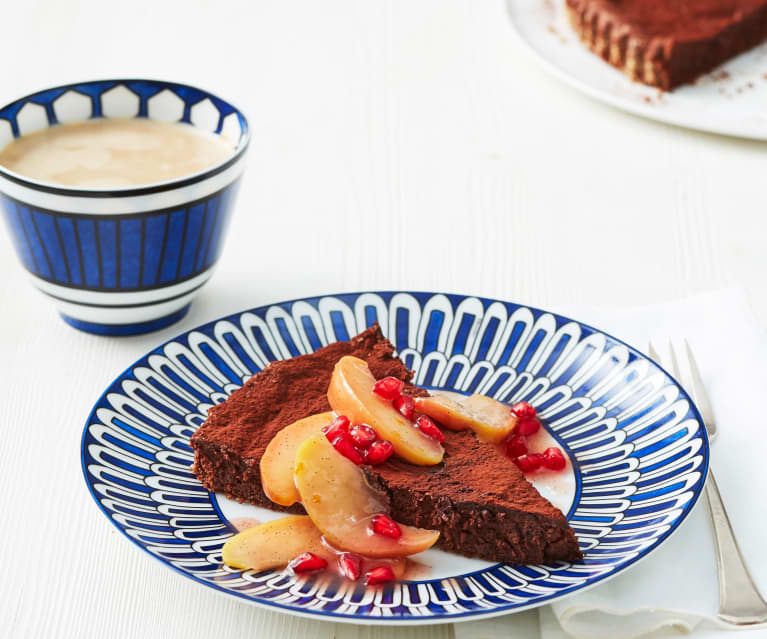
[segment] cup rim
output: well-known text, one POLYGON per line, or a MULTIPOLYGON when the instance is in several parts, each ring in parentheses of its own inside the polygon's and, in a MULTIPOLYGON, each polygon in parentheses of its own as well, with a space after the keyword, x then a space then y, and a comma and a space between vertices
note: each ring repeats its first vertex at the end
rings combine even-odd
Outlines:
POLYGON ((251 137, 249 120, 242 109, 212 92, 194 85, 153 78, 104 78, 74 82, 43 88, 10 101, 0 107, 0 112, 16 103, 30 99, 41 93, 63 89, 74 89, 78 86, 109 82, 121 84, 132 82, 145 82, 153 84, 160 84, 173 88, 184 88, 201 92, 231 106, 240 117, 244 126, 240 142, 233 155, 210 167, 175 179, 135 186, 102 188, 91 188, 75 187, 40 181, 15 172, 0 164, 0 176, 11 181, 34 190, 65 196, 100 198, 138 196, 151 194, 183 187, 199 182, 222 172, 235 164, 243 157, 249 146, 251 137))

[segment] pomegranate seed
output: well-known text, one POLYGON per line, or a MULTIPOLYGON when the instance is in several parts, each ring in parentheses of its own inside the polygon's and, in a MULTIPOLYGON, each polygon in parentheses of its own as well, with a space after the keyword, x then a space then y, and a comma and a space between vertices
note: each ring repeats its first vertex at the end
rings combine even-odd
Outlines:
POLYGON ((400 397, 395 398, 392 404, 395 409, 408 419, 412 421, 415 411, 415 403, 412 397, 403 395, 398 396, 400 397))
POLYGON ((566 460, 562 451, 556 447, 550 447, 545 450, 542 455, 542 463, 544 467, 553 470, 561 470, 565 468, 566 464, 566 460))
POLYGON ((404 382, 394 377, 386 377, 376 382, 373 389, 376 394, 387 400, 393 400, 400 396, 404 387, 404 382))
POLYGON ((521 435, 511 435, 506 442, 505 451, 507 456, 513 459, 515 459, 523 455, 527 454, 528 450, 526 440, 521 435))
POLYGON ((355 464, 360 465, 364 462, 363 454, 355 447, 348 435, 344 435, 335 438, 332 442, 333 447, 341 454, 355 463, 355 464))
POLYGON ((351 553, 344 553, 339 556, 338 564, 341 571, 344 576, 353 581, 359 578, 361 571, 361 557, 351 553))
POLYGON ((429 417, 425 415, 420 415, 415 423, 416 427, 420 429, 424 434, 435 439, 441 443, 446 439, 443 433, 429 417))
POLYGON ((525 473, 533 472, 539 469, 542 463, 542 455, 535 453, 531 454, 525 454, 518 457, 513 462, 525 473))
POLYGON ((341 415, 337 417, 327 426, 322 429, 329 441, 332 441, 338 437, 348 435, 350 422, 346 416, 341 415))
POLYGON ((367 464, 376 465, 384 462, 392 455, 394 450, 391 442, 387 440, 379 440, 372 443, 365 451, 365 461, 367 464))
POLYGON ((390 582, 395 580, 395 576, 391 567, 387 565, 383 565, 374 568, 367 572, 365 578, 365 583, 370 586, 390 582))
POLYGON ((511 410, 518 418, 522 419, 526 418, 535 417, 537 413, 535 408, 527 402, 523 401, 517 403, 512 406, 511 410))
POLYGON ((371 427, 364 424, 360 424, 352 427, 349 431, 349 436, 357 447, 364 449, 367 449, 377 438, 377 432, 371 427))
POLYGON ((300 573, 324 569, 327 565, 327 561, 324 559, 310 552, 306 552, 298 556, 291 561, 288 566, 294 573, 300 573))
POLYGON ((374 533, 393 539, 400 539, 402 532, 398 524, 392 518, 385 514, 380 514, 374 516, 371 522, 371 528, 374 533))
POLYGON ((537 417, 528 417, 526 418, 520 418, 517 423, 515 429, 515 434, 524 436, 531 435, 538 431, 540 427, 540 423, 537 417))

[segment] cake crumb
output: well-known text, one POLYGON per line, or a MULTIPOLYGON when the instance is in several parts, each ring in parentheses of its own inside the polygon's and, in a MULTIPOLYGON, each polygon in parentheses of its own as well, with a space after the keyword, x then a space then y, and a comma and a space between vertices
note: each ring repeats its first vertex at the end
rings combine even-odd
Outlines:
POLYGON ((554 26, 548 23, 547 29, 550 33, 559 39, 562 44, 568 44, 568 39, 554 26))

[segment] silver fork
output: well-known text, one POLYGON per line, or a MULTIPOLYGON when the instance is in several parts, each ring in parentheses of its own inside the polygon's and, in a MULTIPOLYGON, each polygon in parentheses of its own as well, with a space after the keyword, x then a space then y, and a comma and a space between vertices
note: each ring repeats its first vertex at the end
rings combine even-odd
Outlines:
MULTIPOLYGON (((729 624, 740 626, 758 624, 767 621, 767 604, 760 594, 750 574, 740 550, 717 486, 713 472, 709 466, 708 477, 705 486, 705 492, 715 535, 719 585, 719 619, 729 624)), ((673 346, 669 343, 670 358, 664 365, 693 397, 701 415, 710 441, 715 439, 717 432, 714 416, 704 388, 698 368, 687 340, 684 341, 689 373, 680 369, 673 346)), ((664 364, 651 342, 648 351, 652 358, 664 364)))

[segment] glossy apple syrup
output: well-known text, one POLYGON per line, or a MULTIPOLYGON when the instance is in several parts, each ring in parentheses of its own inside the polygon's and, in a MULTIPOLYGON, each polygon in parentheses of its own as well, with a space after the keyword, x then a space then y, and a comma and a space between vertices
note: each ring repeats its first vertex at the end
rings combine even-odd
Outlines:
MULTIPOLYGON (((360 573, 356 579, 364 579, 366 574, 377 567, 388 566, 394 574, 397 580, 419 578, 414 575, 424 575, 428 573, 429 567, 419 562, 409 560, 405 557, 393 558, 375 558, 348 552, 335 547, 322 536, 322 543, 335 557, 335 561, 329 561, 327 567, 323 570, 303 574, 315 574, 324 573, 338 576, 354 581, 345 571, 342 565, 342 558, 345 554, 359 557, 360 573)), ((249 517, 237 517, 229 520, 238 533, 264 523, 257 519, 249 517)))
MULTIPOLYGON (((542 496, 547 499, 566 516, 574 503, 577 485, 574 468, 569 455, 565 452, 566 465, 564 469, 555 471, 546 469, 540 469, 524 475, 531 482, 542 496)), ((532 452, 542 452, 550 447, 563 448, 543 425, 536 433, 526 436, 528 448, 532 452)), ((508 463, 513 463, 510 459, 508 463)))
POLYGON ((239 532, 243 532, 243 531, 248 529, 259 525, 264 522, 254 518, 244 517, 237 517, 230 521, 231 525, 239 532))

